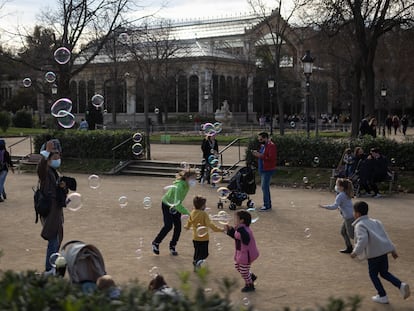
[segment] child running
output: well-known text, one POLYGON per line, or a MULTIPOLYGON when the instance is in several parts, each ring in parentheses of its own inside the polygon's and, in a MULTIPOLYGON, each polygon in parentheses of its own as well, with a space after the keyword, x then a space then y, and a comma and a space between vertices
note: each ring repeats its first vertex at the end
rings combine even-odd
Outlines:
POLYGON ((346 248, 339 251, 339 252, 348 254, 352 253, 352 245, 351 241, 354 237, 354 231, 352 225, 354 220, 352 202, 353 190, 353 186, 351 181, 347 179, 339 178, 336 181, 335 192, 338 192, 334 203, 330 205, 319 205, 319 207, 331 210, 339 209, 340 213, 343 218, 343 223, 341 229, 341 234, 345 242, 346 248))
POLYGON ((378 303, 385 304, 389 303, 385 290, 378 276, 378 273, 383 278, 391 283, 400 290, 401 296, 405 299, 410 296, 410 290, 409 285, 401 281, 388 271, 388 253, 390 253, 395 260, 398 256, 395 247, 389 238, 382 224, 379 220, 373 219, 368 217, 368 205, 365 201, 360 201, 355 203, 353 207, 355 220, 353 224, 355 231, 355 247, 350 256, 354 259, 357 255, 359 259, 367 259, 368 263, 369 275, 374 286, 379 294, 372 297, 373 301, 378 303))
POLYGON ((259 254, 253 234, 250 228, 251 220, 251 215, 249 212, 241 210, 236 213, 235 220, 235 227, 233 227, 226 225, 225 230, 226 228, 227 235, 235 239, 235 253, 234 257, 236 270, 240 273, 245 282, 245 286, 240 290, 243 292, 250 292, 255 290, 254 283, 258 276, 250 272, 251 264, 258 258, 259 254))
POLYGON ((196 195, 193 200, 193 204, 194 208, 191 213, 187 223, 185 226, 186 229, 193 228, 193 235, 194 255, 193 259, 194 271, 201 267, 201 266, 209 254, 208 251, 209 239, 208 228, 210 228, 216 232, 224 232, 225 229, 220 228, 210 221, 209 215, 205 212, 206 204, 206 198, 201 196, 196 195), (204 229, 206 230, 200 230, 200 228, 204 229))
POLYGON ((173 236, 170 242, 169 247, 171 255, 177 256, 176 245, 179 239, 181 232, 181 214, 190 214, 188 210, 182 204, 190 188, 196 184, 196 175, 195 170, 187 169, 178 173, 172 187, 171 186, 162 199, 162 208, 164 225, 152 243, 152 249, 154 254, 159 255, 159 246, 162 241, 174 226, 173 236), (169 202, 178 202, 178 204, 171 206, 169 202))

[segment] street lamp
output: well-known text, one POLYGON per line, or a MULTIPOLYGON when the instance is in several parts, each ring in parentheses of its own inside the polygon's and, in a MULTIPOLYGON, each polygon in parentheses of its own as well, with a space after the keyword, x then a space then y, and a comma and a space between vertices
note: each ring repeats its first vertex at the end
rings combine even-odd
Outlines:
POLYGON ((310 91, 310 77, 312 73, 313 67, 313 63, 314 59, 311 55, 309 50, 308 49, 302 59, 303 67, 304 74, 306 78, 306 112, 307 132, 307 138, 311 137, 310 136, 310 113, 309 109, 310 91))
POLYGON ((58 90, 58 86, 54 83, 51 87, 51 89, 52 95, 56 96, 55 95, 57 94, 58 90))
POLYGON ((275 84, 275 80, 273 78, 269 78, 267 82, 269 91, 269 95, 270 111, 270 136, 274 135, 273 134, 273 105, 272 101, 273 93, 273 89, 275 84))
MULTIPOLYGON (((386 104, 387 88, 383 85, 380 92, 384 108, 385 108, 386 104)), ((383 123, 383 135, 385 138, 385 121, 380 119, 379 122, 379 124, 383 123)), ((381 118, 381 112, 379 114, 381 118)), ((381 109, 379 110, 381 111, 381 109)))

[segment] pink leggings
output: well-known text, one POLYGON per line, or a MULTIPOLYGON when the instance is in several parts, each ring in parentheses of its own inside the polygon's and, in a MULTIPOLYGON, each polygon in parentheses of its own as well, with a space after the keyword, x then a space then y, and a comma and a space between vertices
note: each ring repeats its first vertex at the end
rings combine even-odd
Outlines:
POLYGON ((244 279, 246 284, 251 284, 252 282, 252 280, 250 270, 250 264, 243 264, 235 263, 235 267, 237 271, 241 274, 242 278, 244 279))

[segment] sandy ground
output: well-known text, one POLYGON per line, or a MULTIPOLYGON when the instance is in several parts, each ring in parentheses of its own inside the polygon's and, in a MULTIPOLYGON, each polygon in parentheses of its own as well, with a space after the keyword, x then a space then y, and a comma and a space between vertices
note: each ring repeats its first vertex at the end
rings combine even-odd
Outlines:
MULTIPOLYGON (((241 305, 247 300, 259 310, 281 310, 283 306, 298 307, 313 307, 325 303, 329 297, 346 297, 358 294, 364 298, 362 310, 414 310, 414 298, 403 300, 396 289, 390 283, 384 282, 391 304, 385 306, 372 303, 369 298, 376 293, 367 275, 367 262, 360 262, 338 252, 344 245, 339 232, 341 221, 339 213, 318 208, 317 204, 333 202, 334 194, 325 191, 271 187, 274 211, 260 214, 258 221, 252 226, 261 255, 253 265, 253 272, 258 275, 255 293, 241 294, 242 280, 233 267, 234 242, 222 233, 210 233, 210 255, 206 263, 211 273, 206 288, 218 289, 217 281, 225 276, 236 279, 239 283, 231 297, 235 304, 241 305), (310 235, 304 232, 308 227, 310 235)), ((76 212, 65 210, 65 233, 64 242, 75 239, 96 245, 103 253, 107 272, 115 277, 117 282, 125 284, 132 279, 138 279, 141 284, 147 285, 150 279, 150 270, 154 267, 165 276, 170 285, 179 286, 178 271, 184 271, 192 271, 192 232, 183 231, 177 249, 180 256, 174 257, 168 254, 169 235, 161 245, 161 254, 157 256, 152 254, 150 243, 160 228, 162 221, 160 202, 164 186, 171 184, 171 179, 125 176, 101 176, 101 186, 97 189, 91 189, 88 184, 88 175, 75 174, 83 201, 83 207, 76 212), (128 205, 122 209, 119 205, 118 198, 123 195, 128 197, 128 205), (151 197, 152 207, 145 210, 142 203, 145 196, 151 197), (136 249, 141 249, 141 255, 137 257, 136 249)), ((12 269, 18 271, 29 269, 43 271, 46 242, 40 236, 41 224, 34 224, 33 193, 31 187, 36 185, 37 177, 30 173, 13 174, 9 173, 6 184, 8 199, 0 204, 0 247, 5 254, 0 259, 0 270, 12 269)), ((414 287, 414 242, 413 195, 396 194, 380 199, 366 199, 370 206, 370 215, 383 221, 400 254, 397 260, 390 259, 390 271, 414 287)), ((206 195, 210 213, 217 213, 217 192, 210 187, 198 185, 190 191, 184 203, 190 208, 193 195, 198 194, 206 195)), ((257 204, 261 203, 261 191, 258 187, 258 194, 251 196, 257 204)), ((191 272, 194 286, 198 283, 196 276, 191 272)), ((225 211, 234 214, 225 203, 225 211)))

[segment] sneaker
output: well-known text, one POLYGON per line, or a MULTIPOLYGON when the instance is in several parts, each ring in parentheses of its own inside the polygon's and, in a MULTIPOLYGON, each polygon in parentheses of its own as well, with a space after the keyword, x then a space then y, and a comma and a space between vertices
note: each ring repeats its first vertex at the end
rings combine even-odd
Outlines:
POLYGON ((259 209, 260 212, 265 212, 270 211, 273 209, 270 207, 266 207, 264 206, 259 209))
POLYGON ((56 274, 56 270, 57 269, 53 268, 49 270, 44 272, 43 275, 46 276, 54 276, 56 274))
POLYGON ((251 273, 251 277, 253 283, 254 282, 257 280, 257 276, 253 273, 251 273))
POLYGON ((410 295, 410 290, 409 285, 403 282, 402 282, 399 289, 402 297, 404 298, 402 299, 407 299, 410 295))
POLYGON ((194 266, 194 271, 195 271, 199 270, 202 266, 204 264, 205 260, 201 260, 203 259, 199 260, 193 262, 194 266))
POLYGON ((160 253, 159 248, 159 244, 153 242, 152 245, 152 250, 154 254, 159 255, 160 253))
POLYGON ((247 285, 245 287, 241 289, 241 292, 250 292, 255 291, 255 287, 254 287, 253 283, 249 284, 245 284, 247 285))
POLYGON ((348 254, 352 253, 353 249, 351 248, 346 248, 341 250, 338 252, 348 254))
POLYGON ((175 246, 170 246, 170 249, 169 247, 171 255, 176 256, 178 255, 178 253, 175 248, 175 246))
POLYGON ((378 193, 375 194, 371 196, 374 198, 382 198, 382 195, 378 193))
POLYGON ((372 297, 372 301, 375 302, 382 304, 387 304, 389 303, 388 298, 387 296, 379 297, 381 296, 377 295, 372 297))

